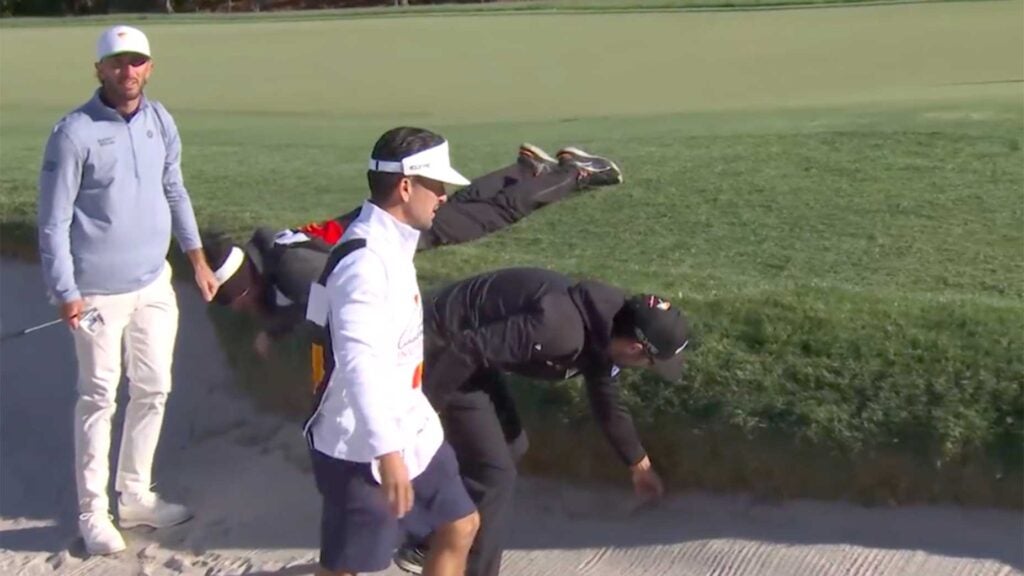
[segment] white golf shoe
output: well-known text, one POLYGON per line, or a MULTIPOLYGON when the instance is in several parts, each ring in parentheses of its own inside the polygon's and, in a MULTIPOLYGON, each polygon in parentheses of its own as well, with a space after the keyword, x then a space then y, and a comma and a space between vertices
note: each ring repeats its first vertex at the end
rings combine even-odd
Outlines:
POLYGON ((184 523, 192 518, 192 512, 183 505, 165 502, 156 494, 152 492, 138 494, 121 494, 118 508, 119 524, 123 529, 143 525, 158 528, 168 527, 184 523))
POLYGON ((79 529, 85 544, 86 551, 91 555, 105 555, 117 553, 126 549, 125 541, 113 523, 110 515, 104 512, 84 513, 79 516, 79 529))

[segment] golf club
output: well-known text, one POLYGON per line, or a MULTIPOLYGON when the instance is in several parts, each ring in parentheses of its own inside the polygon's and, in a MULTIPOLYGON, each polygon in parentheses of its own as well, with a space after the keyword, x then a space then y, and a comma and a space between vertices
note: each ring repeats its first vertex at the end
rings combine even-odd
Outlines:
POLYGON ((19 337, 42 329, 51 326, 61 323, 63 320, 59 318, 54 320, 50 321, 34 326, 15 332, 5 333, 0 336, 0 342, 19 337))

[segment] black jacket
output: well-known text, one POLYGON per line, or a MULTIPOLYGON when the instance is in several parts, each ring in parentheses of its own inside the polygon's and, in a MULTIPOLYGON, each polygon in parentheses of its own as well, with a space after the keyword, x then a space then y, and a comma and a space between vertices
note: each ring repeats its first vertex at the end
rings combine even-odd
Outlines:
MULTIPOLYGON (((257 229, 244 249, 262 276, 263 284, 263 329, 276 338, 286 336, 303 323, 311 284, 318 280, 335 244, 336 238, 327 239, 307 230, 308 226, 291 231, 305 233, 309 240, 286 244, 277 243, 277 233, 266 228, 257 229)), ((329 223, 336 224, 338 229, 333 233, 340 238, 341 232, 361 213, 361 206, 351 211, 319 225, 321 227, 329 223)))
MULTIPOLYGON (((606 353, 611 336, 613 319, 625 303, 626 296, 620 289, 595 281, 574 282, 560 273, 534 268, 511 268, 484 274, 455 283, 430 296, 424 311, 428 350, 448 349, 470 366, 493 368, 541 380, 563 380, 582 374, 593 415, 619 456, 629 465, 640 461, 645 455, 632 420, 621 399, 615 376, 617 370, 606 353)), ((436 406, 461 383, 444 381, 445 389, 426 390, 436 406)))
POLYGON ((274 243, 274 232, 262 228, 256 230, 249 242, 243 248, 260 273, 263 281, 263 314, 261 319, 264 330, 273 337, 280 338, 290 333, 303 322, 311 283, 318 278, 330 255, 331 246, 319 241, 302 242, 298 245, 278 245, 274 243))
MULTIPOLYGON (((310 285, 318 280, 333 248, 344 230, 362 212, 360 207, 320 224, 320 226, 330 223, 337 225, 334 232, 337 237, 324 238, 316 236, 304 227, 291 230, 306 233, 311 239, 290 244, 279 244, 275 242, 277 233, 266 228, 257 229, 244 249, 263 277, 263 329, 275 338, 285 337, 304 322, 310 285)), ((428 250, 442 243, 435 237, 423 233, 418 250, 428 250)), ((464 241, 456 238, 456 243, 464 241)))

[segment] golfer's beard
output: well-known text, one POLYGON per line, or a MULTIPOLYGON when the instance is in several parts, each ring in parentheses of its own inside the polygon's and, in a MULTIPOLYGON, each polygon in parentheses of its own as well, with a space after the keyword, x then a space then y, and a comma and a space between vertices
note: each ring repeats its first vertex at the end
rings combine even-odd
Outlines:
POLYGON ((106 93, 115 96, 120 99, 125 99, 137 97, 142 93, 148 81, 148 79, 141 78, 137 80, 137 88, 134 86, 130 87, 122 86, 118 81, 111 81, 104 84, 104 89, 106 93), (131 96, 129 96, 129 91, 131 91, 131 96))

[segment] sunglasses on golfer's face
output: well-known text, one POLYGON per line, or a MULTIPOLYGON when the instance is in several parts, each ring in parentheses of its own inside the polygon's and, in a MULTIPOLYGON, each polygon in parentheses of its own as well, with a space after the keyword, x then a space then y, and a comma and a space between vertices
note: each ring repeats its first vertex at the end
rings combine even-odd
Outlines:
POLYGON ((122 55, 111 56, 106 60, 115 66, 119 68, 127 65, 133 68, 137 68, 142 66, 149 62, 150 58, 144 55, 138 54, 120 54, 122 55))
POLYGON ((656 357, 655 351, 653 346, 643 333, 639 328, 634 328, 635 334, 637 340, 640 345, 642 350, 648 361, 648 365, 653 365, 656 357))

